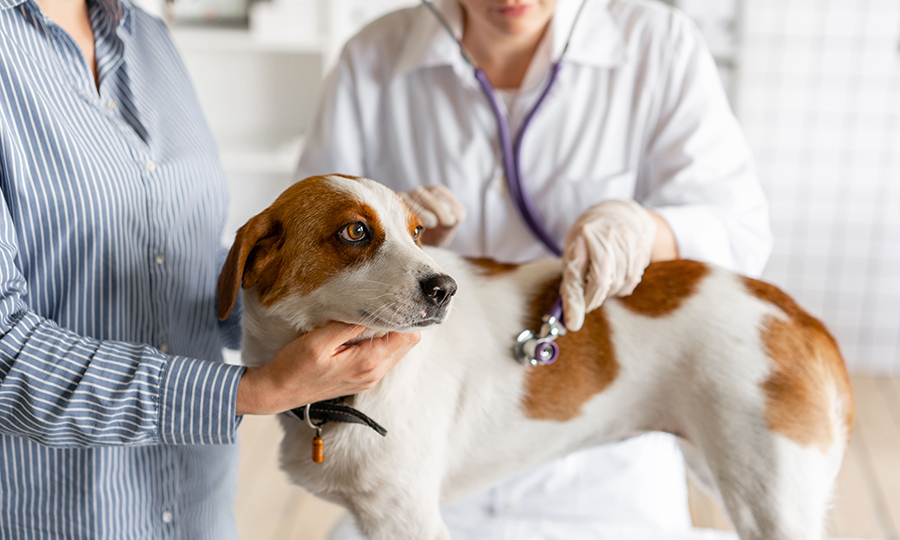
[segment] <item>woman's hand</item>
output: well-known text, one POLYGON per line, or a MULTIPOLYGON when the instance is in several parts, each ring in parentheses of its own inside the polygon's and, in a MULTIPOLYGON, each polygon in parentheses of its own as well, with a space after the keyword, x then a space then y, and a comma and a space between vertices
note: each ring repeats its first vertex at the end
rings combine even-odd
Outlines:
POLYGON ((560 294, 563 300, 564 323, 568 330, 575 331, 581 329, 586 314, 597 308, 610 296, 628 296, 633 292, 650 262, 678 259, 677 248, 673 234, 664 220, 633 201, 623 200, 609 200, 591 207, 580 216, 568 233, 563 255, 564 269, 560 294))
POLYGON ((301 336, 277 351, 270 362, 262 367, 248 368, 240 380, 237 393, 236 414, 274 414, 319 401, 359 393, 372 387, 420 341, 420 334, 390 333, 381 338, 367 340, 354 345, 342 345, 364 331, 365 327, 333 322, 301 336))
POLYGON ((448 245, 454 236, 458 226, 464 219, 466 214, 466 209, 456 198, 448 188, 442 185, 420 187, 398 194, 410 208, 417 214, 426 230, 422 234, 422 242, 427 245, 439 247, 444 247, 448 245))

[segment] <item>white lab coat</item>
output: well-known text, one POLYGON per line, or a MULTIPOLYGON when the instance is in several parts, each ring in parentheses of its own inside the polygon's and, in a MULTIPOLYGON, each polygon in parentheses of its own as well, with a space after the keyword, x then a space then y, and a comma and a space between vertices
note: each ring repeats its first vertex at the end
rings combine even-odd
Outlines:
MULTIPOLYGON (((562 246, 568 228, 583 210, 605 199, 631 198, 662 216, 673 230, 681 256, 716 263, 753 276, 761 273, 772 245, 765 199, 752 168, 749 148, 729 107, 713 60, 697 30, 684 15, 656 2, 633 0, 588 0, 574 28, 557 82, 523 139, 520 161, 523 179, 548 230, 562 246)), ((327 83, 296 177, 335 172, 370 177, 398 191, 439 183, 446 184, 467 208, 467 215, 449 248, 466 256, 489 257, 506 262, 521 262, 551 255, 521 221, 505 187, 495 119, 456 43, 423 6, 395 12, 373 23, 348 43, 327 83)), ((650 524, 673 530, 688 526, 683 464, 672 439, 656 434, 571 455, 445 510, 446 521, 459 538, 519 538, 513 531, 517 515, 586 524, 607 521, 650 524)), ((508 113, 514 133, 546 84, 551 59, 559 58, 581 0, 562 0, 508 113)), ((462 14, 455 0, 435 2, 458 36, 462 32, 462 14)))

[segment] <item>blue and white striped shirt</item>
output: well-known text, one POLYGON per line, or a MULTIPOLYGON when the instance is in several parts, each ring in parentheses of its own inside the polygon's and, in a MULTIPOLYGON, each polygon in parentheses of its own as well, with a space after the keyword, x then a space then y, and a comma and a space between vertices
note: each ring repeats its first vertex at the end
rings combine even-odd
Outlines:
POLYGON ((219 240, 229 201, 215 146, 188 78, 164 24, 122 0, 88 0, 99 73, 99 93, 90 69, 74 39, 42 14, 34 0, 0 0, 0 401, 0 539, 82 538, 87 539, 172 538, 221 540, 237 536, 232 512, 237 466, 235 399, 242 368, 221 363, 221 348, 234 338, 233 329, 217 322, 215 284, 223 255, 219 240))

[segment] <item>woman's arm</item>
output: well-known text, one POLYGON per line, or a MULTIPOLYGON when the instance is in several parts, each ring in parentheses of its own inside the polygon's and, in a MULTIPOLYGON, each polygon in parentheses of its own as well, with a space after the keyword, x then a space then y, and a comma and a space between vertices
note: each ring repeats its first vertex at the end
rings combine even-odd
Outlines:
POLYGON ((26 305, 27 284, 17 264, 18 248, 15 226, 5 203, 0 205, 0 431, 55 447, 168 444, 220 444, 233 442, 238 421, 235 412, 235 397, 244 367, 165 354, 147 345, 94 339, 76 334, 35 313, 26 305))

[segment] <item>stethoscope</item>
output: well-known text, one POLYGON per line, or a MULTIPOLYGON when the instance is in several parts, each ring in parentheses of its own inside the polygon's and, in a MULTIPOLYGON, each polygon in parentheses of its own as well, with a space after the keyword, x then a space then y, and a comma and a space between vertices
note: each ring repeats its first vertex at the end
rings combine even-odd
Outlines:
MULTIPOLYGON (((503 114, 497 94, 484 71, 476 66, 474 60, 461 43, 446 20, 428 0, 420 0, 431 11, 458 46, 462 57, 474 69, 474 76, 488 101, 497 122, 500 146, 508 190, 522 219, 534 235, 555 255, 562 256, 562 250, 555 240, 547 231, 537 212, 531 199, 524 187, 519 159, 522 140, 529 124, 548 96, 556 81, 576 24, 587 1, 583 0, 578 10, 559 58, 552 64, 549 79, 533 108, 527 113, 513 143, 508 121, 503 114)), ((554 340, 565 333, 561 297, 542 319, 542 325, 537 334, 527 329, 516 338, 515 354, 518 361, 526 365, 534 366, 556 362, 560 351, 554 340)))

